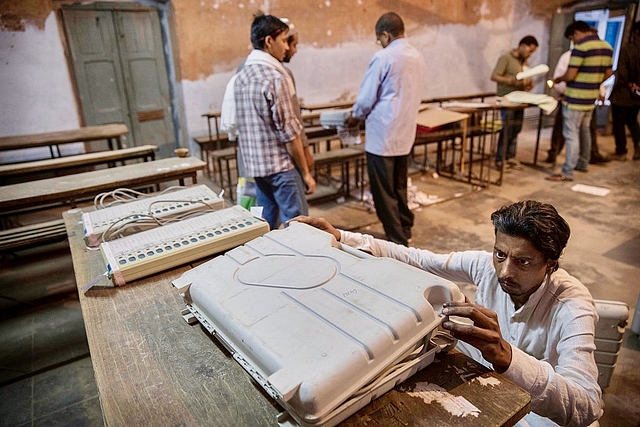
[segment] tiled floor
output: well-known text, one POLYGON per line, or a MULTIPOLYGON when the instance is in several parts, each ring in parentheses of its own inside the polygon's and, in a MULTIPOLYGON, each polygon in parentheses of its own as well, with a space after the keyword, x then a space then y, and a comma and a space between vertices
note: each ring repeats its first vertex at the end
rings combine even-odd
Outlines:
POLYGON ((0 322, 0 385, 0 426, 32 425, 37 426, 102 426, 102 416, 81 313, 77 295, 69 294, 20 311, 0 322))
MULTIPOLYGON (((623 301, 630 307, 630 322, 640 291, 640 187, 640 161, 591 166, 589 173, 576 175, 576 182, 612 189, 611 195, 599 197, 571 191, 571 183, 548 183, 544 178, 551 171, 546 164, 508 172, 501 187, 493 186, 482 191, 444 178, 435 179, 431 174, 413 176, 413 180, 419 190, 443 202, 417 209, 413 244, 442 252, 458 249, 490 249, 494 234, 489 222, 489 214, 501 205, 520 199, 531 198, 553 203, 572 226, 572 237, 562 261, 563 266, 587 285, 595 298, 623 301)), ((20 257, 2 257, 0 263, 0 426, 102 426, 103 422, 81 312, 75 291, 73 269, 66 244, 60 243, 19 253, 20 257)), ((640 427, 640 341, 627 327, 611 384, 605 391, 605 415, 601 421, 603 427, 640 427)), ((376 217, 358 202, 339 203, 332 202, 312 206, 311 214, 326 217, 337 226, 379 234, 381 229, 376 217)), ((535 132, 523 132, 519 139, 519 160, 530 162, 535 132)), ((611 152, 614 144, 609 136, 598 139, 604 152, 611 152)), ((549 140, 545 132, 543 145, 549 140)))

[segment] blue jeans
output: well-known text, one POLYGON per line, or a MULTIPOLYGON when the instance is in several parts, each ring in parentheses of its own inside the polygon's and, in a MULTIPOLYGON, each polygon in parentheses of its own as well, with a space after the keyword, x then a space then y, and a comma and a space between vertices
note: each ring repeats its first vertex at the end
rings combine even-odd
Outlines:
POLYGON ((279 225, 299 215, 308 215, 308 207, 305 196, 305 188, 301 176, 297 170, 294 168, 290 170, 265 177, 255 177, 257 205, 263 207, 263 217, 269 224, 271 230, 277 229, 279 225))
POLYGON ((585 111, 569 109, 567 105, 563 105, 562 109, 563 117, 563 135, 565 139, 566 155, 566 159, 562 169, 562 174, 569 178, 573 178, 573 173, 576 168, 586 169, 589 163, 591 152, 591 136, 590 127, 593 111, 589 110, 585 111))

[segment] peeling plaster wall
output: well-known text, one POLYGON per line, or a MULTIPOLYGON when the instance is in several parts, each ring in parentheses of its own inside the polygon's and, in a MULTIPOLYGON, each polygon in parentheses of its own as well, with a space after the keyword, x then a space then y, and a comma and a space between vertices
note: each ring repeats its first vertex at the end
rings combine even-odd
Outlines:
MULTIPOLYGON (((206 120, 200 116, 206 111, 219 110, 225 86, 237 66, 250 51, 249 32, 253 14, 258 10, 290 18, 300 32, 299 51, 290 64, 296 78, 299 96, 307 103, 354 100, 371 55, 380 47, 375 44, 374 25, 380 14, 390 10, 398 12, 405 20, 407 38, 424 55, 428 68, 428 83, 423 92, 424 97, 458 95, 495 90, 495 84, 488 79, 498 56, 515 46, 522 35, 533 34, 539 39, 540 47, 530 60, 532 66, 546 61, 549 25, 554 10, 567 0, 206 0, 167 0, 172 10, 174 57, 180 86, 177 91, 182 97, 186 129, 189 137, 207 133, 206 120)), ((77 128, 81 122, 68 66, 64 56, 63 31, 59 28, 54 10, 75 0, 2 0, 0 4, 0 87, 0 135, 8 135, 77 128)), ((155 0, 135 0, 146 5, 153 5, 155 0)))
MULTIPOLYGON (((59 28, 54 14, 50 12, 48 17, 42 21, 42 29, 35 25, 26 25, 22 31, 0 31, 0 136, 5 136, 73 129, 80 127, 80 121, 75 98, 60 38, 59 28)), ((0 154, 0 161, 5 162, 13 161, 21 156, 20 150, 16 150, 0 154)), ((69 154, 82 151, 82 144, 70 144, 64 147, 64 152, 69 154)), ((48 155, 49 149, 44 147, 43 158, 48 155)))
POLYGON ((0 4, 0 29, 4 31, 24 31, 27 25, 32 25, 43 31, 45 26, 45 22, 52 9, 52 5, 51 0, 3 0, 0 4))
MULTIPOLYGON (((224 88, 237 66, 250 51, 249 32, 253 14, 259 9, 277 16, 286 16, 294 23, 300 34, 298 52, 289 65, 295 75, 299 95, 305 103, 355 100, 360 83, 372 54, 381 47, 375 44, 374 25, 379 16, 390 10, 398 12, 405 22, 407 39, 424 55, 428 68, 428 83, 423 92, 423 98, 495 91, 496 85, 488 79, 499 56, 514 47, 523 36, 531 33, 538 38, 541 47, 530 59, 531 66, 546 61, 549 21, 558 2, 537 2, 533 9, 527 0, 453 0, 446 2, 435 0, 336 0, 242 1, 220 0, 181 0, 174 3, 187 126, 190 135, 207 134, 206 120, 201 117, 202 112, 220 109, 224 88)), ((536 89, 541 92, 543 87, 541 83, 536 89)))
MULTIPOLYGON (((253 14, 258 10, 290 18, 304 34, 304 43, 318 49, 341 47, 349 43, 366 43, 375 41, 373 30, 376 21, 381 14, 393 10, 402 16, 409 33, 419 32, 428 27, 459 24, 464 28, 472 28, 481 24, 483 20, 494 20, 514 15, 514 8, 521 9, 526 17, 536 16, 534 12, 528 13, 530 1, 496 0, 452 0, 445 2, 438 0, 333 0, 282 0, 278 1, 234 0, 176 0, 173 4, 175 9, 177 37, 180 47, 180 60, 183 65, 184 80, 197 80, 214 72, 232 71, 250 48, 249 29, 253 14)), ((543 19, 549 19, 551 15, 549 8, 543 19)))

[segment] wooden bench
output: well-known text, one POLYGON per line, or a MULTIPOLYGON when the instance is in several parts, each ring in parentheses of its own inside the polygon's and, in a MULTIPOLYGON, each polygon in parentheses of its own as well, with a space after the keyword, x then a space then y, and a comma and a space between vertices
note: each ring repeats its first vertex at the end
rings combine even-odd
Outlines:
POLYGON ((305 128, 309 126, 314 126, 319 125, 320 113, 318 112, 312 112, 310 113, 306 113, 301 115, 302 119, 302 123, 305 128))
MULTIPOLYGON (((339 196, 350 197, 350 162, 355 162, 355 181, 356 185, 362 188, 362 177, 364 168, 365 156, 365 152, 360 148, 347 147, 339 149, 316 153, 313 154, 315 165, 316 179, 320 178, 320 170, 326 167, 327 171, 326 175, 329 181, 329 187, 331 184, 331 168, 334 166, 340 166, 340 186, 335 193, 328 195, 332 197, 339 196)), ((318 194, 307 197, 309 201, 315 201, 326 197, 318 194)))
POLYGON ((145 161, 151 161, 155 159, 155 153, 159 148, 154 145, 144 145, 144 146, 128 148, 110 151, 89 153, 30 162, 0 165, 0 184, 4 185, 10 182, 19 182, 32 180, 36 179, 44 173, 51 172, 68 174, 80 168, 105 164, 110 167, 115 166, 116 162, 124 162, 128 160, 141 159, 145 161))
MULTIPOLYGON (((198 144, 201 152, 201 159, 207 163, 207 172, 215 174, 216 169, 215 161, 225 161, 228 166, 229 159, 229 153, 230 143, 227 133, 220 133, 218 120, 222 114, 218 111, 212 111, 201 115, 207 119, 208 131, 208 135, 194 137, 194 141, 198 144), (217 151, 215 155, 212 154, 217 151)), ((318 121, 320 114, 316 112, 303 114, 302 119, 306 134, 308 139, 314 139, 325 136, 329 137, 337 135, 335 129, 326 129, 319 125, 318 121)), ((223 188, 222 176, 219 183, 223 188)), ((218 169, 222 174, 220 166, 218 169)))
POLYGON ((220 111, 212 111, 201 115, 207 119, 208 135, 194 137, 194 141, 199 145, 201 153, 201 159, 207 163, 207 172, 214 172, 214 165, 210 163, 211 158, 210 153, 215 150, 220 150, 226 148, 229 143, 228 134, 220 132, 218 121, 221 115, 220 111), (212 119, 214 124, 212 125, 212 119))
POLYGON ((123 148, 122 137, 130 132, 124 123, 116 123, 102 125, 88 126, 73 130, 60 131, 16 136, 0 137, 0 150, 4 151, 22 149, 42 147, 49 147, 52 158, 56 157, 54 151, 55 146, 59 158, 61 155, 58 145, 79 142, 87 142, 101 140, 107 140, 108 144, 110 150, 123 148))
MULTIPOLYGON (((340 188, 331 195, 336 197, 341 195, 348 197, 350 193, 350 162, 355 161, 355 166, 356 183, 360 186, 363 167, 364 153, 361 149, 353 148, 343 148, 324 152, 313 153, 316 176, 320 177, 322 168, 327 170, 323 175, 328 177, 329 183, 331 182, 331 168, 335 166, 340 166, 340 188)), ((236 182, 233 178, 231 162, 236 162, 237 151, 235 147, 230 147, 224 149, 212 151, 210 155, 215 165, 215 170, 218 176, 217 181, 221 188, 225 188, 229 198, 233 201, 235 200, 234 191, 236 182)), ((315 200, 326 196, 315 196, 311 195, 310 200, 315 200)))
POLYGON ((185 178, 191 178, 193 183, 197 183, 197 172, 204 169, 205 163, 198 159, 191 157, 185 158, 170 158, 118 167, 117 173, 110 169, 105 169, 4 186, 0 192, 0 212, 7 214, 14 211, 35 207, 42 207, 50 204, 70 202, 71 206, 75 206, 75 200, 88 197, 92 197, 101 192, 110 191, 120 188, 141 188, 169 181, 178 180, 182 186, 185 178))
POLYGON ((0 253, 11 252, 23 248, 52 242, 65 240, 67 236, 63 218, 60 219, 8 229, 9 230, 0 230, 0 253))
POLYGON ((218 175, 218 183, 223 190, 226 184, 228 191, 228 196, 230 200, 235 201, 234 192, 234 187, 236 184, 232 178, 230 161, 236 161, 237 154, 237 150, 235 146, 224 148, 225 149, 214 150, 210 152, 210 158, 213 164, 213 168, 212 170, 215 176, 216 170, 218 175), (224 178, 226 175, 226 183, 224 178), (223 168, 223 163, 224 165, 224 171, 223 168))
MULTIPOLYGON (((193 184, 197 183, 197 172, 204 169, 205 163, 193 157, 186 158, 172 158, 122 166, 117 169, 117 174, 111 168, 4 186, 0 192, 0 211, 4 215, 15 213, 28 208, 42 207, 56 203, 69 202, 73 208, 77 199, 95 196, 100 193, 121 188, 142 188, 161 183, 177 180, 184 186, 184 178, 191 178, 193 184)), ((0 237, 0 251, 9 251, 39 243, 65 238, 59 222, 53 221, 2 230, 0 237)))

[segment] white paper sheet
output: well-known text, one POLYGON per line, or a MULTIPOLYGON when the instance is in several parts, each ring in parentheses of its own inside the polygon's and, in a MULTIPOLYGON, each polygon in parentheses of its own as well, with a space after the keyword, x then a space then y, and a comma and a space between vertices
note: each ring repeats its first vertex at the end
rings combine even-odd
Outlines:
POLYGON ((609 194, 611 190, 606 188, 592 186, 581 184, 575 184, 570 188, 574 191, 603 197, 609 194))
POLYGON ((541 64, 534 67, 516 74, 516 79, 520 80, 533 77, 541 74, 545 74, 549 72, 549 67, 545 64, 541 64))
POLYGON ((504 96, 509 102, 516 103, 523 103, 536 105, 546 113, 547 115, 554 111, 557 107, 558 101, 554 98, 548 95, 542 94, 538 94, 522 91, 513 91, 504 96))

